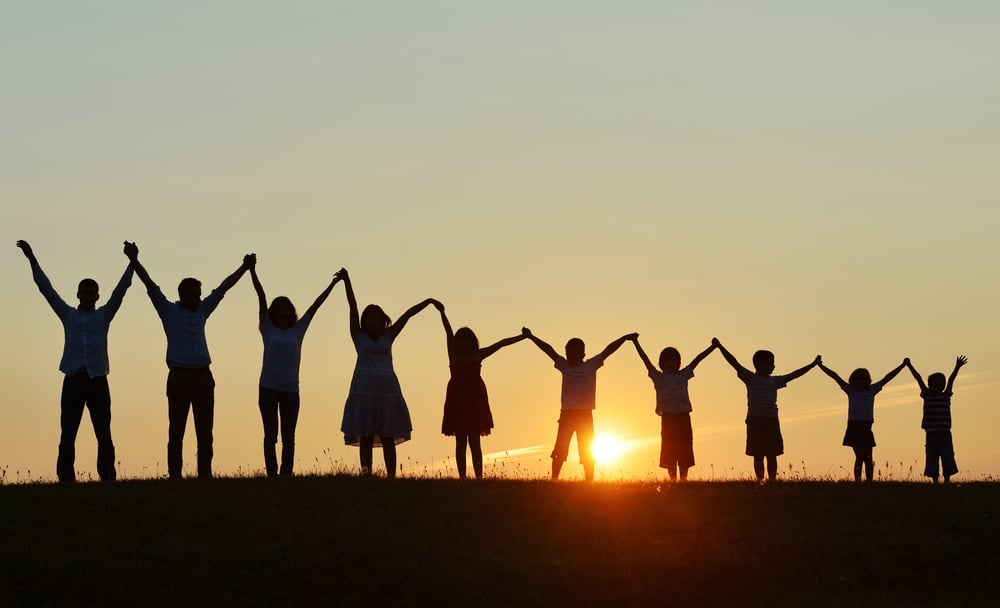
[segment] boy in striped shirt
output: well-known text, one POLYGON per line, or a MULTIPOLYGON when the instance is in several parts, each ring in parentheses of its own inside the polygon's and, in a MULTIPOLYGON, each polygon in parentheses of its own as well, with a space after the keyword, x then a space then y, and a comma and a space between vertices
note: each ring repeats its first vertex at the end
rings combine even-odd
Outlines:
POLYGON ((953 385, 959 369, 967 363, 967 358, 961 355, 957 357, 955 367, 947 381, 943 373, 937 372, 928 376, 927 385, 907 357, 904 362, 913 375, 921 390, 920 394, 923 399, 923 414, 921 426, 926 432, 925 452, 926 456, 924 475, 932 479, 935 484, 939 482, 939 462, 946 483, 950 481, 950 477, 959 471, 955 460, 951 427, 951 416, 950 407, 953 385))
POLYGON ((777 456, 783 454, 783 440, 780 429, 776 399, 778 389, 784 388, 791 381, 800 377, 822 361, 818 354, 813 362, 786 375, 772 376, 775 366, 773 353, 766 350, 759 350, 754 353, 753 358, 754 371, 749 370, 741 365, 738 361, 721 343, 717 338, 713 338, 712 344, 718 348, 726 360, 736 370, 738 378, 746 384, 748 407, 746 421, 747 429, 746 454, 753 457, 755 474, 758 482, 763 482, 765 471, 765 457, 767 461, 767 478, 773 482, 777 477, 777 456))

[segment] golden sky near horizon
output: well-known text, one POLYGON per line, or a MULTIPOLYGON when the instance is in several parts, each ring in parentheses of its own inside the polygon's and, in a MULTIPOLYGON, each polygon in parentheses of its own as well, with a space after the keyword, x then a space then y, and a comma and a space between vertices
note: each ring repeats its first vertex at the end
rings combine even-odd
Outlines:
MULTIPOLYGON (((584 338, 592 355, 620 335, 635 331, 653 359, 663 346, 676 345, 686 362, 717 335, 746 366, 757 348, 774 350, 778 374, 791 371, 819 355, 845 378, 856 367, 868 367, 877 379, 908 355, 921 372, 950 371, 958 353, 970 357, 957 380, 953 409, 957 461, 965 479, 1000 475, 995 402, 1000 375, 997 322, 1000 208, 998 204, 1000 7, 961 0, 946 6, 860 3, 668 6, 653 2, 415 3, 312 2, 139 5, 124 2, 5 5, 0 11, 2 240, 9 246, 0 268, 8 293, 0 309, 10 325, 0 360, 6 394, 0 437, 0 470, 6 479, 53 478, 59 433, 61 326, 38 293, 15 240, 28 239, 57 290, 70 302, 80 277, 94 277, 107 297, 125 266, 121 241, 137 241, 145 266, 170 298, 182 277, 199 277, 208 292, 253 250, 268 297, 287 294, 302 312, 342 265, 351 271, 360 304, 378 302, 394 317, 426 296, 442 299, 455 326, 470 325, 485 345, 527 326, 558 349, 572 336, 584 338)), ((166 473, 165 337, 138 279, 110 329, 113 428, 121 475, 138 477, 166 473)), ((222 475, 262 469, 256 392, 261 356, 254 294, 248 278, 233 289, 207 324, 216 382, 215 466, 222 475)), ((547 357, 527 342, 500 352, 483 365, 497 427, 483 449, 499 456, 495 468, 543 476, 557 426, 560 378, 547 357)), ((345 447, 338 428, 354 362, 342 286, 336 288, 307 333, 303 354, 296 470, 303 473, 357 466, 357 449, 345 447)), ((407 325, 393 352, 414 423, 413 439, 398 450, 404 474, 452 474, 453 441, 438 432, 449 369, 437 313, 430 309, 407 325)), ((655 477, 659 439, 652 384, 628 343, 599 372, 596 430, 627 441, 627 453, 598 469, 598 477, 655 477)), ((842 443, 847 397, 817 369, 778 393, 786 453, 779 463, 813 475, 846 476, 854 457, 842 443)), ((746 476, 744 387, 718 353, 703 361, 691 383, 697 479, 746 476)), ((876 400, 876 463, 896 478, 918 477, 924 461, 918 389, 905 370, 876 400)), ((96 478, 94 434, 85 418, 77 442, 77 470, 96 478)), ((194 470, 194 427, 185 442, 185 464, 194 470)), ((581 475, 573 450, 563 476, 581 475)))

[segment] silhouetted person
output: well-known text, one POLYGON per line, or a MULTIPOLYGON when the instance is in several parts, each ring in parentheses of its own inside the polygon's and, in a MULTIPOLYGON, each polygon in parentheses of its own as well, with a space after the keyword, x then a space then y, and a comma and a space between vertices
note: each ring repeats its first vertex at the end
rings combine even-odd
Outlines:
POLYGON ((821 370, 833 379, 848 396, 848 422, 842 445, 853 448, 855 459, 853 470, 855 481, 861 481, 863 467, 866 481, 873 481, 873 448, 876 444, 872 429, 874 420, 873 414, 875 395, 905 367, 905 361, 889 372, 878 382, 872 383, 870 372, 865 368, 858 368, 853 371, 846 382, 835 372, 820 362, 819 366, 821 370))
POLYGON ((593 411, 596 407, 596 374, 606 358, 615 352, 627 340, 635 340, 639 335, 635 333, 627 334, 615 340, 596 356, 585 360, 585 344, 581 338, 570 338, 565 347, 566 357, 560 356, 551 345, 534 336, 528 328, 522 328, 522 333, 530 339, 540 350, 551 358, 562 375, 561 408, 556 441, 551 455, 552 461, 551 479, 558 479, 563 464, 568 458, 569 442, 576 433, 580 461, 584 468, 586 481, 592 481, 594 477, 595 462, 592 449, 594 438, 593 411))
POLYGON ((136 273, 147 288, 147 292, 164 328, 167 341, 166 361, 169 371, 167 380, 168 416, 169 420, 167 454, 168 473, 171 478, 178 479, 182 477, 183 457, 183 442, 189 410, 193 413, 197 445, 198 477, 212 478, 214 406, 214 391, 215 383, 210 367, 211 361, 205 333, 205 322, 218 306, 227 291, 234 286, 255 261, 253 253, 244 256, 243 263, 203 300, 200 280, 184 278, 178 286, 179 301, 169 302, 138 259, 139 251, 137 245, 126 241, 124 251, 136 273))
POLYGON ((659 467, 667 469, 670 480, 686 480, 689 468, 695 464, 691 418, 692 407, 688 390, 688 382, 694 375, 694 368, 717 347, 713 344, 701 352, 685 367, 681 369, 681 357, 679 351, 673 347, 664 348, 659 355, 660 371, 655 368, 637 339, 633 342, 645 366, 656 391, 656 414, 661 417, 661 445, 659 467))
POLYGON ((817 356, 813 362, 786 375, 772 376, 775 367, 774 354, 766 350, 757 350, 753 356, 754 372, 742 366, 717 338, 713 338, 712 344, 717 346, 724 357, 736 371, 738 378, 746 384, 748 407, 746 421, 747 433, 745 454, 753 457, 755 475, 758 482, 764 480, 766 458, 768 480, 777 479, 777 457, 783 454, 783 443, 778 416, 777 391, 793 380, 799 378, 821 362, 821 357, 817 356))
POLYGON ((396 477, 396 445, 411 439, 412 425, 409 412, 393 367, 391 347, 409 319, 437 300, 429 298, 405 311, 394 324, 379 305, 368 304, 359 318, 357 302, 347 269, 341 269, 337 274, 344 282, 349 308, 349 322, 350 334, 358 356, 344 410, 341 428, 346 445, 359 445, 361 471, 363 475, 372 475, 373 447, 378 445, 382 447, 387 477, 396 477))
POLYGON ((253 285, 259 301, 259 329, 263 342, 263 360, 259 384, 259 396, 258 403, 264 430, 263 448, 266 474, 272 477, 279 474, 276 447, 280 424, 282 447, 280 475, 291 476, 293 471, 296 426, 300 408, 299 376, 302 342, 313 317, 340 279, 336 275, 300 319, 292 302, 285 296, 276 297, 268 308, 265 292, 256 271, 255 258, 249 268, 253 285))
POLYGON ((454 333, 443 306, 437 304, 446 334, 451 376, 447 386, 442 423, 442 434, 456 437, 455 455, 459 478, 466 479, 466 445, 470 451, 475 477, 480 480, 483 475, 483 456, 480 437, 489 435, 494 425, 486 387, 481 376, 481 367, 483 360, 505 347, 527 338, 522 334, 503 339, 485 348, 480 348, 476 334, 469 327, 461 327, 454 333))
POLYGON ((64 375, 61 397, 60 427, 61 432, 56 469, 58 479, 63 482, 75 482, 75 442, 85 406, 89 412, 98 445, 97 458, 97 469, 100 479, 109 481, 116 479, 115 454, 111 431, 111 399, 107 377, 109 366, 107 343, 110 324, 121 305, 124 295, 131 284, 133 270, 128 266, 106 304, 96 309, 96 303, 99 299, 99 284, 87 277, 79 282, 77 294, 78 304, 75 308, 67 303, 58 295, 40 266, 29 244, 22 239, 16 243, 30 263, 33 278, 43 296, 62 323, 64 331, 64 346, 59 368, 64 375))
POLYGON ((933 373, 927 377, 927 385, 908 358, 903 362, 911 372, 921 390, 920 394, 923 400, 923 413, 921 425, 926 434, 925 452, 926 456, 924 475, 932 479, 935 484, 939 482, 939 463, 944 476, 944 481, 949 482, 951 477, 959 472, 955 460, 951 424, 951 398, 953 394, 953 386, 959 369, 967 363, 967 357, 959 355, 956 359, 955 368, 946 381, 944 373, 939 372, 933 373))

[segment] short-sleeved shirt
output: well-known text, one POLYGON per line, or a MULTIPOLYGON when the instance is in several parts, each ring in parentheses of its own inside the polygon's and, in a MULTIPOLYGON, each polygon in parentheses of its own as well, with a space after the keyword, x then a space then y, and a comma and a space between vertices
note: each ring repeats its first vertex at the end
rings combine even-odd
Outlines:
POLYGON ((193 311, 181 306, 179 302, 169 302, 157 285, 147 292, 161 320, 167 339, 166 361, 169 367, 192 368, 208 367, 211 362, 205 332, 205 325, 208 318, 217 307, 224 295, 216 289, 200 302, 197 310, 193 311))
POLYGON ((742 369, 737 372, 738 377, 746 384, 748 408, 747 417, 755 417, 778 418, 777 400, 777 391, 787 385, 787 378, 783 376, 766 376, 754 373, 748 370, 742 369))
POLYGON ((261 312, 259 327, 264 346, 262 368, 259 383, 261 387, 284 392, 299 392, 299 374, 302 342, 313 316, 307 314, 302 317, 290 328, 283 330, 276 327, 271 321, 267 312, 261 312))
POLYGON ((948 389, 940 393, 931 394, 926 391, 921 391, 921 396, 924 401, 921 428, 928 431, 951 430, 951 420, 950 403, 953 392, 948 389))
POLYGON ((592 410, 596 408, 596 376, 597 370, 604 365, 604 357, 596 356, 572 367, 566 359, 560 357, 555 364, 555 368, 562 373, 561 410, 592 410))
POLYGON ((652 381, 656 392, 656 413, 686 413, 692 411, 688 390, 688 382, 694 375, 694 370, 689 366, 675 372, 665 372, 651 368, 648 374, 652 381))
POLYGON ((841 387, 848 397, 848 421, 855 421, 874 422, 874 403, 875 395, 881 391, 884 385, 881 383, 872 384, 868 389, 858 389, 845 382, 841 387))

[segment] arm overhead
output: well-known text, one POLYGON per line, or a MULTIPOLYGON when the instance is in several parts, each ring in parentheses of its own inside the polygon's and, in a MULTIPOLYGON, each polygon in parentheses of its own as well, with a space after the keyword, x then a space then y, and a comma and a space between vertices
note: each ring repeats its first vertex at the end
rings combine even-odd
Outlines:
POLYGON ((602 360, 608 357, 619 349, 624 342, 628 340, 636 341, 638 337, 638 333, 630 333, 620 337, 607 345, 603 351, 598 355, 602 360))
POLYGON ((340 280, 340 278, 336 273, 328 285, 318 296, 311 306, 307 310, 305 314, 311 317, 315 315, 318 310, 326 300, 334 287, 340 280))
POLYGON ((236 284, 243 275, 251 267, 256 264, 256 255, 252 253, 245 255, 241 264, 235 271, 224 279, 216 289, 219 293, 223 295, 236 284))
POLYGON ((345 290, 345 294, 347 299, 349 311, 349 326, 350 334, 353 336, 360 332, 360 322, 357 302, 348 271, 343 267, 335 274, 344 282, 345 290))
POLYGON ((790 382, 804 375, 814 367, 822 363, 821 356, 817 355, 815 359, 810 363, 784 376, 786 381, 790 382))
POLYGON ((260 315, 266 313, 268 309, 265 291, 256 271, 256 265, 255 263, 250 266, 249 270, 253 286, 258 299, 259 311, 260 315))
POLYGON ((887 373, 877 384, 882 385, 886 384, 892 380, 905 366, 905 362, 901 362, 898 366, 887 373))
POLYGON ((420 312, 429 305, 434 304, 436 305, 441 303, 432 298, 428 298, 409 308, 398 318, 396 322, 391 325, 388 331, 392 331, 395 335, 399 334, 411 318, 420 312))
POLYGON ((909 358, 904 358, 904 364, 910 371, 922 392, 926 391, 927 387, 922 377, 921 376, 912 364, 909 358))
POLYGON ((438 301, 435 305, 440 314, 443 327, 445 331, 447 344, 450 350, 452 340, 454 337, 453 329, 445 312, 445 308, 443 304, 438 301))
POLYGON ((710 344, 710 346, 694 357, 688 366, 693 370, 703 360, 717 347, 715 344, 710 344))
POLYGON ((656 369, 644 350, 641 345, 638 339, 633 340, 635 348, 646 368, 648 372, 652 372, 656 371, 656 369))
POLYGON ((104 307, 109 320, 115 315, 120 308, 124 298, 125 294, 131 285, 134 270, 130 262, 126 267, 124 272, 118 283, 113 290, 104 307))
POLYGON ((152 290, 157 288, 156 283, 151 278, 148 272, 140 262, 138 258, 139 250, 135 242, 124 241, 123 252, 130 261, 130 265, 148 290, 152 290))
POLYGON ((59 318, 62 318, 66 310, 72 308, 58 294, 55 290, 50 281, 41 268, 36 258, 30 245, 25 240, 19 240, 16 244, 22 251, 29 262, 33 279, 46 301, 59 318))
POLYGON ((738 372, 745 372, 749 373, 750 370, 742 366, 739 362, 722 344, 717 338, 712 338, 712 344, 719 349, 720 352, 728 363, 738 372))
POLYGON ((530 340, 544 353, 550 357, 556 363, 565 359, 557 353, 552 346, 532 334, 529 328, 523 327, 522 330, 522 335, 530 340))
POLYGON ((518 335, 502 339, 486 347, 480 349, 479 354, 480 359, 484 359, 494 354, 502 348, 512 345, 529 337, 522 333, 518 335))
POLYGON ((956 362, 955 367, 948 379, 947 386, 946 390, 950 391, 952 389, 959 370, 962 367, 966 364, 968 360, 964 355, 961 355, 956 358, 956 362))
POLYGON ((822 371, 836 382, 842 388, 848 386, 846 382, 834 371, 821 362, 820 361, 819 366, 822 371))

